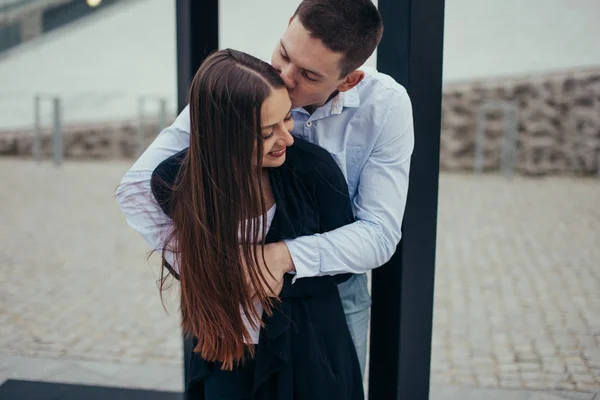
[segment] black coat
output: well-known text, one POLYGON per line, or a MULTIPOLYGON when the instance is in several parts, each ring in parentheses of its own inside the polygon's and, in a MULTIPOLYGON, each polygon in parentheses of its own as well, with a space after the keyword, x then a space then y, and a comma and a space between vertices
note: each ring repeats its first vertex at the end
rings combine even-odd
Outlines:
MULTIPOLYGON (((256 354, 253 400, 363 400, 364 396, 359 362, 346 322, 337 284, 349 278, 350 274, 299 279, 292 285, 292 275, 286 274, 280 303, 274 310, 272 317, 262 316, 266 326, 261 332, 256 354)), ((281 167, 269 169, 269 177, 277 207, 274 219, 266 237, 267 243, 330 231, 354 221, 345 178, 327 150, 296 138, 294 145, 288 148, 286 161, 281 167)), ((154 172, 152 180, 153 193, 167 215, 170 209, 170 191, 167 186, 175 182, 180 165, 186 153, 187 149, 162 162, 154 172)), ((194 353, 190 362, 187 393, 195 393, 203 399, 203 381, 215 366, 194 353)))

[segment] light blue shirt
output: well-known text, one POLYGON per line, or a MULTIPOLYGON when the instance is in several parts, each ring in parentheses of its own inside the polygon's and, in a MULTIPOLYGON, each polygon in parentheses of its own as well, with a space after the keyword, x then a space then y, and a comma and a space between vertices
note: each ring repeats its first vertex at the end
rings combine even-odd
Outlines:
MULTIPOLYGON (((356 222, 329 232, 297 238, 286 242, 296 268, 296 278, 347 273, 360 274, 382 265, 391 258, 401 238, 401 227, 407 196, 410 160, 414 145, 412 107, 406 90, 390 77, 372 69, 364 68, 366 76, 356 87, 333 98, 311 115, 303 109, 292 110, 295 125, 293 134, 321 146, 330 152, 346 177, 356 222)), ((171 221, 164 214, 151 193, 150 182, 152 173, 158 164, 168 157, 189 146, 190 116, 187 106, 170 127, 163 130, 122 179, 116 193, 116 198, 130 226, 142 234, 154 249, 160 249, 171 221)), ((167 254, 167 259, 175 266, 172 255, 167 254)))
POLYGON ((332 155, 346 177, 356 222, 329 232, 295 239, 286 242, 295 264, 298 278, 302 277, 344 273, 362 273, 382 265, 391 258, 401 238, 401 227, 407 196, 410 160, 414 145, 412 107, 406 90, 390 77, 371 69, 365 69, 366 76, 355 88, 340 94, 310 115, 302 109, 293 110, 294 126, 293 134, 327 149, 332 155))

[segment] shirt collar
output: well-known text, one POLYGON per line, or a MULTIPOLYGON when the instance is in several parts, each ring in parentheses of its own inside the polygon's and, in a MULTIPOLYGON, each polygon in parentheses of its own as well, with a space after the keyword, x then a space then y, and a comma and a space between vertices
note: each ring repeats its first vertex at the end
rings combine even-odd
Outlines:
MULTIPOLYGON (((357 87, 355 87, 345 92, 341 92, 321 107, 317 108, 313 114, 313 118, 324 118, 333 115, 340 115, 344 107, 355 108, 360 107, 360 99, 357 87)), ((297 108, 296 111, 308 114, 304 108, 297 108)))
POLYGON ((331 114, 341 114, 344 107, 355 108, 360 107, 360 99, 357 88, 353 86, 353 88, 345 92, 340 92, 337 96, 332 99, 331 104, 331 114))

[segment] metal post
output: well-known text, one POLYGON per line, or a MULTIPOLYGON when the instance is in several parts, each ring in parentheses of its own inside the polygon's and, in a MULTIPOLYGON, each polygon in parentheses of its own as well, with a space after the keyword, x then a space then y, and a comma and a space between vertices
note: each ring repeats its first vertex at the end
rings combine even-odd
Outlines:
MULTIPOLYGON (((219 47, 219 24, 219 0, 176 0, 176 31, 177 37, 178 109, 180 113, 187 104, 187 96, 189 84, 194 74, 207 55, 219 47)), ((184 388, 187 387, 193 344, 192 339, 183 336, 184 358, 184 388)))
POLYGON ((53 124, 54 162, 57 166, 61 164, 63 157, 62 135, 61 116, 61 108, 60 99, 56 96, 53 100, 53 124))
POLYGON ((138 99, 138 120, 136 132, 136 157, 140 156, 144 149, 144 126, 143 128, 145 98, 141 95, 138 99))
POLYGON ((479 109, 477 116, 476 136, 475 141, 475 157, 474 168, 473 172, 477 175, 482 173, 483 169, 484 150, 485 132, 485 125, 486 121, 487 109, 485 105, 479 109))
POLYGON ((597 176, 599 183, 600 181, 600 144, 598 150, 597 168, 597 176))
POLYGON ((41 98, 38 94, 34 98, 34 131, 33 152, 35 161, 39 164, 41 163, 41 155, 42 151, 41 136, 41 98))
POLYGON ((518 127, 518 120, 517 109, 515 105, 508 103, 503 106, 505 115, 504 118, 504 137, 502 155, 502 170, 505 177, 509 178, 513 176, 514 174, 516 158, 516 150, 518 127))
POLYGON ((159 101, 158 123, 158 131, 161 132, 167 125, 167 100, 164 98, 160 98, 159 101))
POLYGON ((487 113, 491 111, 501 110, 503 114, 503 134, 501 156, 501 170, 503 175, 508 178, 512 177, 514 173, 516 160, 516 150, 518 131, 518 114, 516 105, 505 101, 485 101, 480 108, 477 115, 477 128, 475 142, 475 157, 473 169, 473 173, 477 175, 482 173, 485 155, 484 149, 485 139, 485 128, 487 113))
POLYGON ((442 61, 444 17, 444 0, 379 0, 378 4, 385 26, 385 32, 377 54, 377 69, 389 75, 407 88, 413 108, 415 143, 411 164, 408 194, 402 229, 403 235, 396 253, 387 264, 373 271, 372 286, 373 301, 371 322, 369 392, 369 400, 425 400, 429 399, 431 344, 435 258, 441 117, 442 61))

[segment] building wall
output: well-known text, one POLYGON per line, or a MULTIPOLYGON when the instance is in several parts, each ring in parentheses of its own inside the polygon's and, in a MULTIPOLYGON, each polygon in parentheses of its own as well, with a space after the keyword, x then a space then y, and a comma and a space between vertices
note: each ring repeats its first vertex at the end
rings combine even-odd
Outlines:
MULTIPOLYGON (((555 173, 591 173, 596 170, 599 124, 597 76, 600 70, 600 52, 597 39, 600 35, 600 0, 582 0, 568 2, 561 0, 446 0, 443 120, 441 166, 447 169, 472 168, 476 112, 484 101, 499 99, 515 101, 519 107, 519 137, 518 170, 530 174, 555 173)), ((149 95, 166 99, 171 116, 176 110, 175 0, 137 0, 120 2, 85 19, 75 22, 7 52, 0 63, 0 153, 11 154, 26 145, 15 145, 16 141, 24 141, 33 126, 33 97, 38 94, 61 97, 64 107, 64 124, 69 127, 110 126, 119 121, 128 121, 134 131, 139 97, 149 95)), ((259 7, 253 2, 245 0, 220 0, 220 48, 233 47, 267 60, 300 0, 262 0, 259 7)), ((487 168, 496 168, 499 162, 501 141, 498 116, 491 116, 485 163, 487 168)), ((93 157, 132 156, 128 144, 121 151, 98 150, 93 157)), ((86 149, 106 140, 91 139, 72 154, 82 157, 86 149)), ((51 117, 49 107, 43 109, 43 126, 50 127, 51 117)), ((151 119, 156 113, 156 105, 149 104, 145 112, 151 119)), ((368 60, 367 65, 376 66, 376 55, 368 60)), ((98 137, 98 133, 87 133, 77 137, 98 137)), ((150 139, 158 132, 148 132, 150 139)))
MULTIPOLYGON (((505 101, 516 105, 518 112, 516 170, 520 173, 530 175, 565 174, 590 175, 600 172, 600 68, 587 70, 507 79, 487 80, 476 82, 448 84, 444 87, 442 105, 441 168, 448 170, 464 170, 473 169, 474 165, 478 113, 486 100, 505 101)), ((485 133, 483 167, 488 170, 498 170, 501 165, 504 131, 504 112, 490 112, 484 125, 485 133)))

